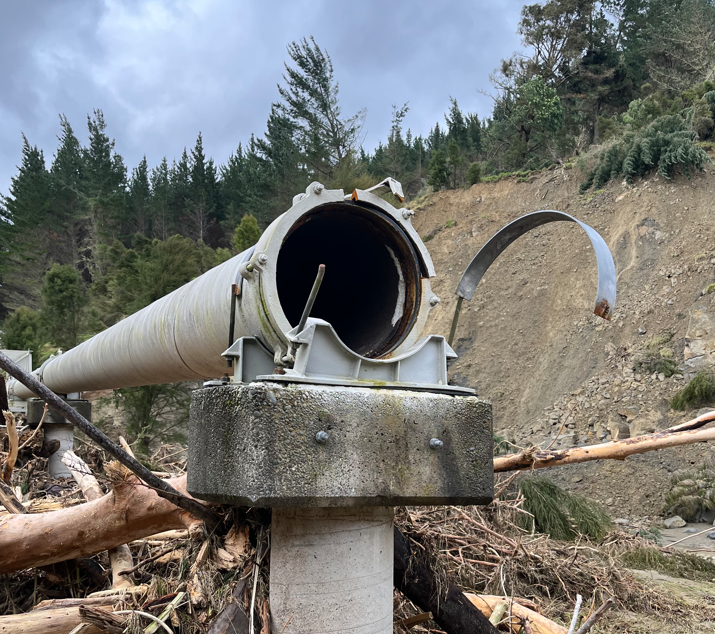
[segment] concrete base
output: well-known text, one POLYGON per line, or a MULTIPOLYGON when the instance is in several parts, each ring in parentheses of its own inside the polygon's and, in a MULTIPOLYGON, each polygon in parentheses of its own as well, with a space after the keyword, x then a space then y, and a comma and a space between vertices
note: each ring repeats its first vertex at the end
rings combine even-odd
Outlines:
POLYGON ((193 392, 189 431, 188 490, 194 496, 211 501, 246 506, 281 507, 388 506, 450 504, 486 504, 492 499, 493 485, 491 405, 473 396, 456 396, 403 390, 267 383, 204 388, 193 392))
POLYGON ((270 584, 271 634, 312 634, 318 632, 361 634, 391 634, 393 630, 393 570, 394 542, 392 509, 383 507, 366 507, 349 509, 282 508, 273 510, 271 534, 270 584))

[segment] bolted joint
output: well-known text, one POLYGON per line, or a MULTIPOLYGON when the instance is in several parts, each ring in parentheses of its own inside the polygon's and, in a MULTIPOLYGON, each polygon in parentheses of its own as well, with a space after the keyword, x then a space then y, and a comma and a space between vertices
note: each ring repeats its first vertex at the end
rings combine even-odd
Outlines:
POLYGON ((405 220, 409 220, 411 217, 415 215, 415 213, 413 210, 405 209, 403 210, 402 211, 402 216, 405 220))
POLYGON ((443 441, 437 438, 431 438, 429 444, 430 448, 434 450, 442 448, 444 445, 443 441))
POLYGON ((327 432, 323 431, 318 431, 315 437, 317 443, 323 444, 327 442, 329 438, 329 434, 327 432))
POLYGON ((322 193, 324 189, 324 185, 320 183, 315 183, 313 186, 313 192, 318 195, 322 193))
POLYGON ((440 298, 436 296, 432 296, 429 301, 430 305, 430 306, 434 307, 440 303, 440 298))
POLYGON ((268 261, 268 257, 265 253, 261 253, 260 255, 259 253, 257 260, 260 265, 265 265, 268 261))

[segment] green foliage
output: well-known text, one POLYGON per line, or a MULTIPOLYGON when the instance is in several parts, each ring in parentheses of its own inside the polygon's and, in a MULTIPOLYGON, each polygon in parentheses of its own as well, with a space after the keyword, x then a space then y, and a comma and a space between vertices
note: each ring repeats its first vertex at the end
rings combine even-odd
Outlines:
POLYGON ((694 554, 677 551, 668 552, 656 547, 645 546, 632 549, 625 552, 620 557, 621 561, 626 567, 641 570, 654 570, 670 576, 698 581, 715 581, 715 563, 694 554))
POLYGON ((524 498, 523 508, 533 517, 524 516, 525 528, 550 535, 554 539, 571 540, 581 534, 599 542, 603 539, 611 525, 610 517, 595 503, 580 496, 564 491, 551 481, 542 477, 526 477, 518 483, 524 498))
POLYGON ((467 182, 469 186, 479 183, 482 179, 481 168, 481 164, 477 162, 474 162, 470 164, 467 175, 467 182))
POLYGON ((699 370, 688 384, 671 399, 670 404, 673 409, 684 411, 685 410, 715 404, 715 375, 712 371, 706 370, 699 370))
POLYGON ((137 452, 144 455, 149 454, 151 444, 158 441, 165 442, 185 442, 186 438, 183 431, 188 420, 191 386, 186 384, 165 384, 126 388, 115 390, 111 397, 114 405, 124 414, 128 439, 134 446, 137 452))
POLYGON ((436 150, 432 155, 429 166, 429 183, 434 189, 438 190, 448 185, 451 172, 445 153, 441 150, 436 150))
POLYGON ((76 269, 70 265, 62 265, 54 264, 45 276, 42 292, 43 307, 42 316, 50 341, 66 350, 75 346, 79 343, 84 323, 84 310, 88 302, 88 296, 82 280, 76 269))
POLYGON ((597 190, 609 181, 622 175, 631 184, 635 176, 643 176, 656 167, 663 177, 670 179, 678 169, 688 176, 692 169, 702 170, 710 160, 704 150, 695 144, 695 134, 689 126, 687 114, 667 115, 658 118, 640 131, 627 133, 621 140, 615 143, 601 153, 596 166, 581 185, 581 194, 593 186, 597 190))
POLYGON ((242 252, 256 244, 262 233, 254 216, 250 214, 245 214, 236 228, 233 237, 233 247, 238 253, 242 252))
POLYGON ((715 469, 713 464, 705 462, 699 465, 697 469, 680 471, 673 475, 671 482, 671 488, 665 497, 665 513, 679 515, 687 521, 701 521, 705 511, 715 509, 715 469))
POLYGON ((646 354, 634 363, 635 369, 644 374, 658 374, 663 373, 666 377, 670 377, 676 374, 680 371, 675 361, 655 354, 646 354))
POLYGON ((27 350, 32 351, 33 365, 37 368, 42 362, 41 348, 45 342, 44 324, 40 313, 22 305, 6 318, 2 326, 2 347, 6 349, 27 350))

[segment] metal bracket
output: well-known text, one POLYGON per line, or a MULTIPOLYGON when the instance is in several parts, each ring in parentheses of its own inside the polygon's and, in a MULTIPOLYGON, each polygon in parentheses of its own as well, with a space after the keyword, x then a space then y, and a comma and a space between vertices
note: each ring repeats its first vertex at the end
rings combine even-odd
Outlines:
POLYGON ((447 360, 457 356, 442 336, 432 335, 421 339, 406 353, 395 358, 378 360, 365 358, 355 353, 346 346, 329 323, 320 319, 310 318, 302 332, 294 329, 288 333, 289 339, 298 346, 293 369, 286 369, 280 374, 274 374, 273 357, 255 338, 245 337, 236 341, 223 355, 234 359, 234 382, 267 381, 417 390, 451 394, 474 395, 475 390, 447 384, 447 360))

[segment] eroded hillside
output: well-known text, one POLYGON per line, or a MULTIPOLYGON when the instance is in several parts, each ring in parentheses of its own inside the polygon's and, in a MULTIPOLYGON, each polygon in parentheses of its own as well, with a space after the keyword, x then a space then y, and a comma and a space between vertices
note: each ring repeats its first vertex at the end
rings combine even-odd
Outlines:
MULTIPOLYGON (((592 315, 596 286, 596 262, 587 236, 571 223, 554 223, 534 230, 511 245, 487 272, 472 301, 464 303, 454 346, 460 357, 450 369, 457 383, 476 387, 480 396, 493 401, 495 430, 518 446, 538 444, 560 447, 594 443, 671 426, 696 412, 673 412, 668 403, 698 367, 715 363, 715 293, 704 292, 715 280, 715 170, 712 166, 688 180, 682 176, 670 182, 656 175, 635 184, 613 183, 604 191, 582 197, 578 192, 580 176, 577 170, 558 169, 537 174, 524 183, 514 179, 478 184, 466 190, 437 192, 416 208, 415 224, 431 252, 438 274, 432 285, 442 302, 431 315, 430 332, 447 335, 456 303, 455 289, 462 272, 484 242, 505 224, 526 213, 543 209, 563 210, 597 229, 612 250, 618 274, 618 301, 610 323, 592 315), (672 358, 682 371, 671 377, 644 372, 637 362, 642 358, 672 358)), ((549 477, 602 501, 616 517, 654 515, 662 510, 662 495, 673 471, 701 461, 712 449, 703 445, 633 457, 624 462, 591 463, 549 470, 549 477)))

